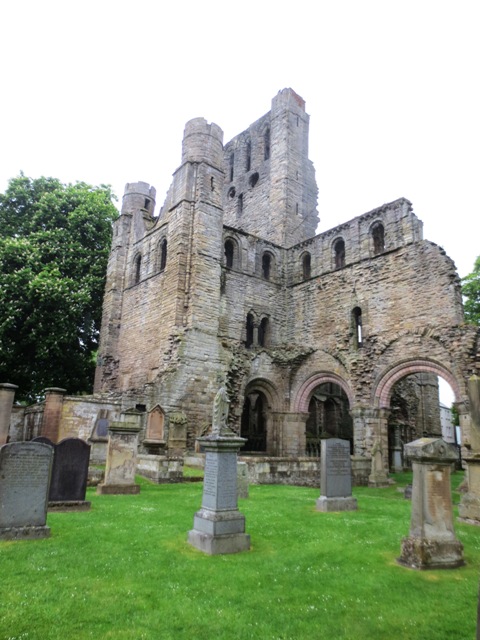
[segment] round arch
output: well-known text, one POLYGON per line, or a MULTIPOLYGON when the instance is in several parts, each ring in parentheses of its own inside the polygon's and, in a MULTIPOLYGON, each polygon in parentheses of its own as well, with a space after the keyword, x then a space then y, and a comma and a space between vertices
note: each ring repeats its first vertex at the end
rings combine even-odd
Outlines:
POLYGON ((270 409, 274 411, 278 411, 280 406, 279 403, 279 395, 274 385, 268 380, 264 378, 256 378, 251 380, 246 384, 244 392, 244 397, 256 391, 261 391, 266 396, 270 409))
POLYGON ((445 367, 437 362, 424 359, 413 359, 404 361, 396 364, 386 371, 380 378, 374 387, 373 392, 373 402, 375 407, 382 408, 389 408, 391 393, 394 385, 401 379, 412 374, 425 372, 434 374, 444 379, 452 388, 456 402, 461 401, 461 389, 454 375, 445 367))
POLYGON ((345 380, 336 374, 328 372, 319 372, 307 379, 302 385, 296 395, 294 402, 294 411, 298 413, 308 413, 308 410, 310 397, 315 388, 321 384, 330 382, 339 385, 346 394, 351 409, 354 403, 354 397, 352 392, 345 380))

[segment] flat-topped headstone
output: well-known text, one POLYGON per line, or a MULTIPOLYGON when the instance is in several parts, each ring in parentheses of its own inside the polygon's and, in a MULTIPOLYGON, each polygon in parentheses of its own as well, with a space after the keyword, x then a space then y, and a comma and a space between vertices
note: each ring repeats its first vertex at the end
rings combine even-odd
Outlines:
POLYGON ((53 458, 53 448, 46 443, 20 442, 3 445, 0 450, 0 538, 5 540, 42 538, 50 536, 50 529, 46 524, 49 485, 53 458))
MULTIPOLYGON (((90 453, 90 445, 79 438, 67 438, 56 444, 51 443, 54 449, 54 454, 49 495, 49 509, 72 511, 84 511, 90 509, 91 503, 85 500, 88 476, 90 453)), ((42 441, 49 445, 48 438, 39 437, 33 441, 42 441)))
POLYGON ((324 512, 334 511, 357 510, 357 501, 352 496, 350 445, 349 441, 336 438, 322 439, 321 446, 321 494, 317 502, 317 510, 324 512))
POLYGON ((407 567, 417 569, 442 569, 455 568, 463 565, 463 545, 456 539, 453 524, 453 512, 450 481, 450 472, 452 464, 458 457, 456 446, 437 438, 422 438, 405 445, 405 455, 411 460, 413 469, 411 522, 409 536, 402 540, 401 555, 397 562, 407 567))
POLYGON ((107 456, 104 482, 97 485, 97 494, 138 494, 141 486, 135 483, 135 479, 138 443, 138 438, 140 427, 136 423, 130 422, 111 422, 109 429, 109 434, 107 456))

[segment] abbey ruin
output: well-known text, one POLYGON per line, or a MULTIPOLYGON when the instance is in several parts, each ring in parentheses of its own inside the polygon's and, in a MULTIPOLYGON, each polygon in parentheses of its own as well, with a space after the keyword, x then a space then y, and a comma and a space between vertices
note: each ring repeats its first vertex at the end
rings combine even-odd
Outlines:
POLYGON ((222 129, 200 117, 186 123, 181 162, 160 212, 155 216, 155 189, 144 182, 127 184, 120 217, 115 224, 108 271, 94 395, 84 398, 69 397, 61 390, 48 390, 45 408, 14 413, 11 430, 12 439, 43 433, 56 440, 71 434, 101 443, 109 420, 135 420, 141 425, 140 450, 145 457, 182 455, 196 450, 196 438, 209 432, 213 399, 220 386, 225 385, 231 401, 229 418, 231 428, 247 440, 243 454, 268 462, 272 478, 283 462, 289 470, 318 456, 320 438, 329 435, 350 439, 353 467, 359 483, 366 478, 373 443, 381 449, 386 469, 391 467, 394 446, 427 433, 439 433, 437 375, 452 386, 460 416, 464 446, 469 446, 469 420, 466 381, 480 366, 477 329, 464 323, 459 279, 453 263, 439 246, 423 238, 422 226, 409 201, 401 197, 318 235, 316 172, 308 156, 309 119, 304 100, 289 88, 273 97, 271 110, 224 146, 222 129))

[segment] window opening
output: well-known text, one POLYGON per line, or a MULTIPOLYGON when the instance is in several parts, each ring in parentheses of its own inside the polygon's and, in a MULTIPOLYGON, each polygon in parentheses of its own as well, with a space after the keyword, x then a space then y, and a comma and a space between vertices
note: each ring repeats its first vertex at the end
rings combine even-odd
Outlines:
POLYGON ((247 172, 251 170, 251 142, 249 141, 246 146, 246 170, 247 172))
POLYGON ((361 347, 363 342, 362 331, 362 311, 360 307, 355 307, 352 312, 353 321, 354 335, 355 344, 357 347, 361 347))
POLYGON ((302 263, 303 271, 303 279, 307 279, 311 277, 311 257, 310 253, 305 253, 303 257, 302 263))
POLYGON ((141 256, 142 255, 138 254, 135 259, 134 270, 134 284, 136 284, 140 282, 141 269, 141 256))
POLYGON ((264 159, 267 160, 270 158, 270 130, 271 129, 267 128, 264 135, 264 159))
POLYGON ((164 270, 166 266, 167 256, 167 241, 165 237, 161 242, 160 247, 160 270, 164 270))
POLYGON ((372 234, 374 249, 374 255, 377 255, 383 252, 385 249, 384 226, 380 223, 376 223, 372 228, 372 234))
POLYGON ((238 197, 238 212, 241 213, 242 213, 243 209, 243 194, 240 194, 238 197))
POLYGON ((247 348, 252 346, 253 345, 254 337, 254 324, 253 315, 249 313, 247 316, 246 321, 246 340, 245 345, 247 348))
POLYGON ((262 257, 262 272, 263 276, 266 280, 270 280, 271 270, 271 255, 268 253, 264 253, 262 257))
POLYGON ((234 255, 234 244, 232 240, 229 239, 225 241, 224 249, 225 255, 225 261, 226 267, 230 268, 233 267, 234 255))
POLYGON ((343 240, 344 239, 340 239, 335 242, 334 248, 335 260, 335 268, 338 269, 345 267, 345 244, 343 240))
POLYGON ((150 204, 150 200, 147 198, 145 198, 144 207, 146 209, 148 209, 150 204))
POLYGON ((256 185, 259 179, 259 175, 257 171, 250 176, 249 181, 250 186, 253 187, 256 185))
POLYGON ((228 194, 229 198, 233 199, 235 196, 236 192, 235 187, 231 187, 228 192, 228 194))
POLYGON ((234 176, 234 153, 231 153, 230 158, 230 181, 232 181, 234 176))
POLYGON ((264 317, 261 321, 258 331, 258 344, 263 347, 267 346, 267 343, 269 324, 268 318, 264 317))

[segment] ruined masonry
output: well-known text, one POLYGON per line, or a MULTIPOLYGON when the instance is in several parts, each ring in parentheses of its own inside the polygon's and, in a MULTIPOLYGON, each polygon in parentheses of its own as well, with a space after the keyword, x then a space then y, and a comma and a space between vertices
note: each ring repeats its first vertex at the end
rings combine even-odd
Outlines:
MULTIPOLYGON (((350 440, 353 472, 357 482, 366 484, 371 471, 370 455, 374 442, 382 453, 385 471, 392 465, 392 451, 402 443, 426 435, 440 435, 436 375, 445 378, 453 389, 461 419, 464 445, 469 446, 469 429, 466 382, 478 369, 477 329, 464 324, 459 280, 453 263, 436 244, 423 239, 422 224, 405 197, 384 205, 318 235, 316 172, 308 156, 309 119, 304 100, 291 89, 283 89, 272 100, 271 110, 225 145, 220 127, 199 117, 186 123, 180 164, 159 214, 154 216, 156 189, 143 182, 127 184, 120 217, 115 223, 104 302, 102 331, 93 397, 71 399, 61 390, 51 390, 49 437, 77 436, 93 441, 92 457, 105 455, 107 421, 136 422, 139 427, 140 456, 180 456, 195 449, 195 438, 209 434, 212 402, 218 387, 225 384, 230 400, 229 428, 247 441, 243 451, 253 480, 289 481, 303 475, 318 483, 317 467, 310 460, 319 456, 321 439, 328 436, 350 440), (405 415, 408 396, 425 415, 409 423, 405 415), (437 404, 418 400, 432 385, 437 404), (413 375, 415 384, 397 391, 413 375)), ((33 413, 13 420, 13 432, 36 435, 42 418, 33 413)))

